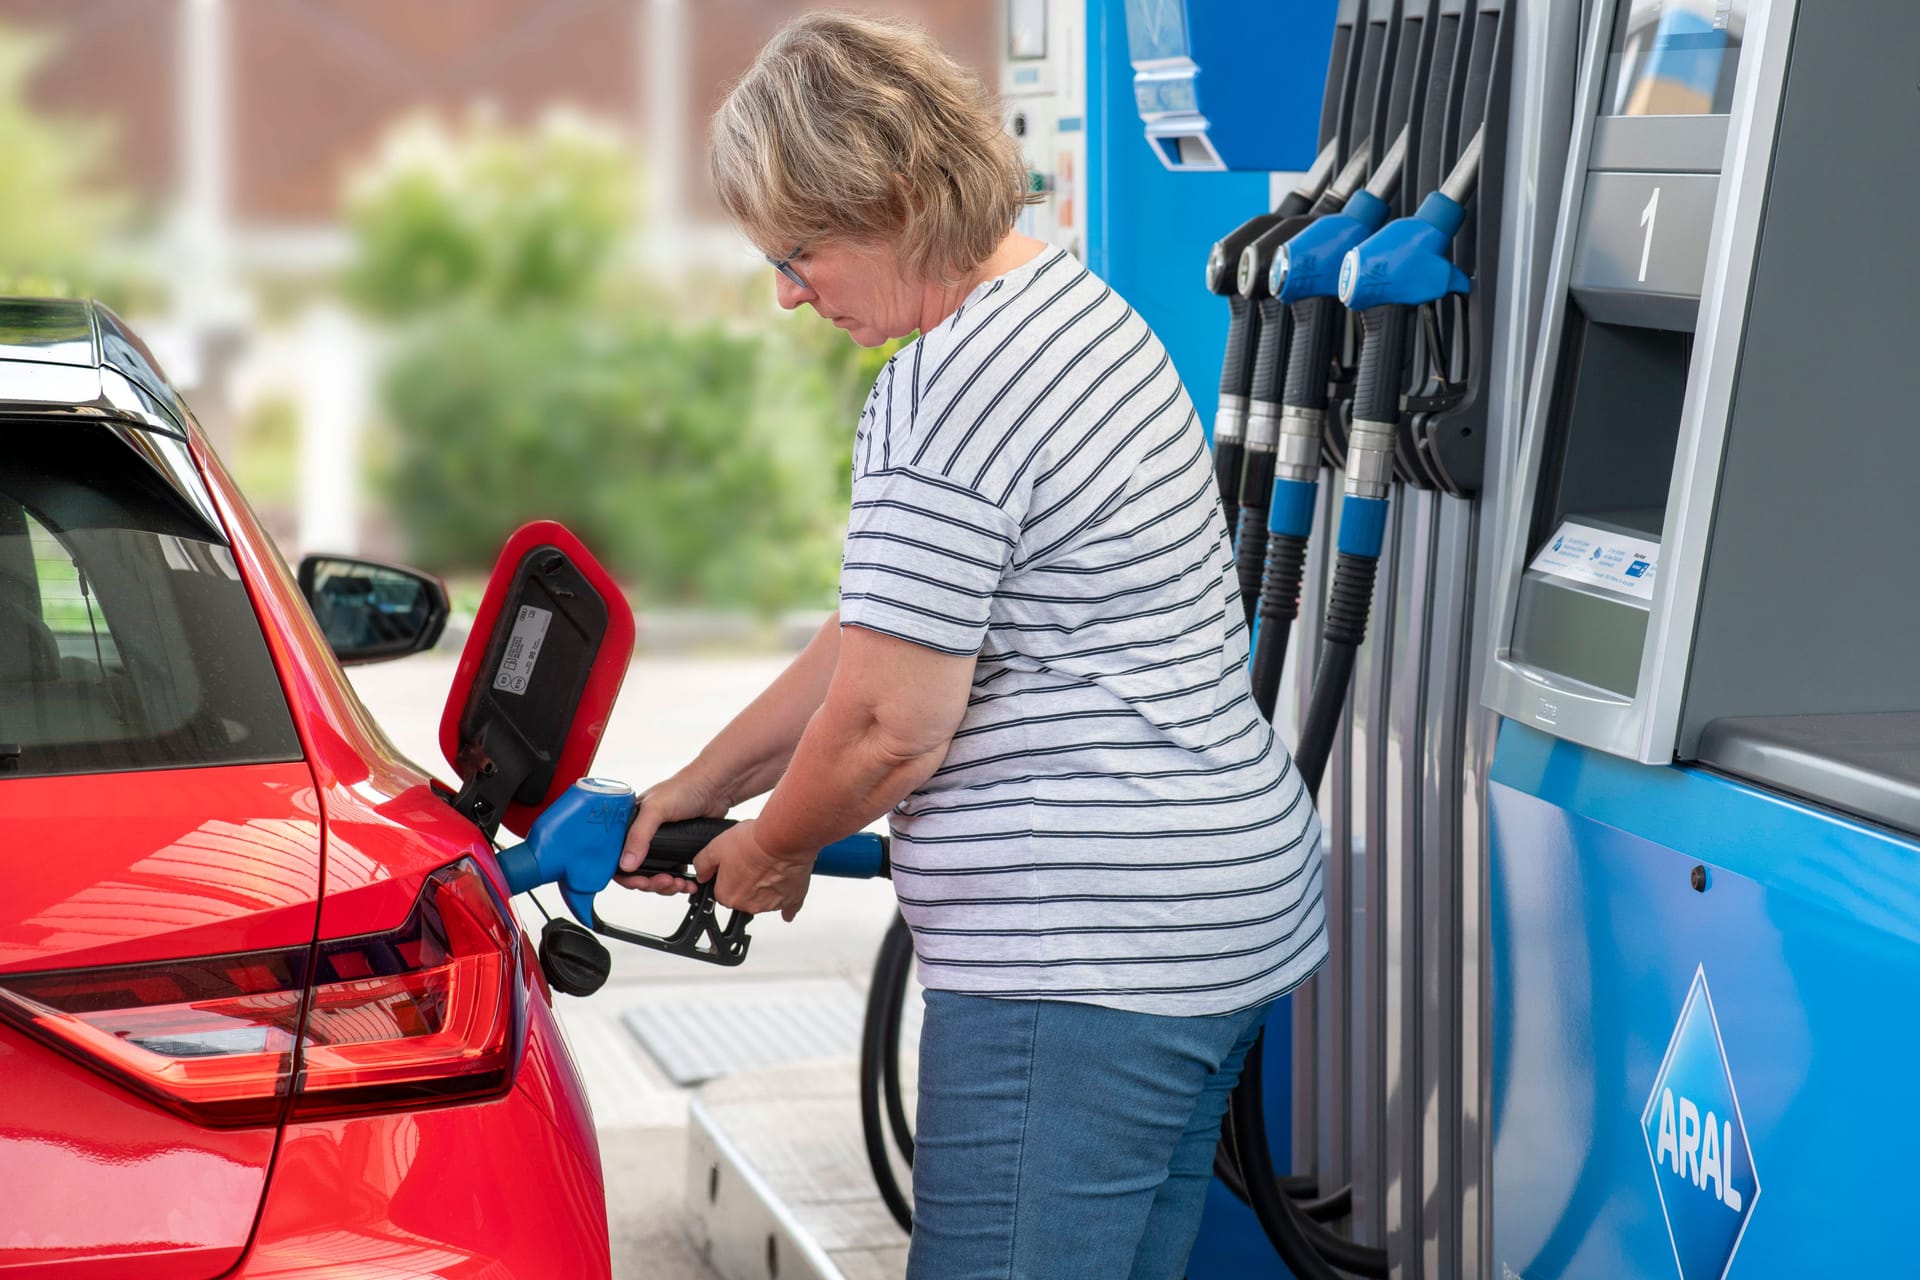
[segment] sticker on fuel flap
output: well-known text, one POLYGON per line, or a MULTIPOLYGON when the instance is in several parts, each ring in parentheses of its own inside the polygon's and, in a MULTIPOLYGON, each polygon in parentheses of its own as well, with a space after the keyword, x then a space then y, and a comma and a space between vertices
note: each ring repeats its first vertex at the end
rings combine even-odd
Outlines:
POLYGON ((493 684, 494 689, 516 694, 524 694, 532 677, 552 616, 552 612, 531 606, 521 606, 493 684))

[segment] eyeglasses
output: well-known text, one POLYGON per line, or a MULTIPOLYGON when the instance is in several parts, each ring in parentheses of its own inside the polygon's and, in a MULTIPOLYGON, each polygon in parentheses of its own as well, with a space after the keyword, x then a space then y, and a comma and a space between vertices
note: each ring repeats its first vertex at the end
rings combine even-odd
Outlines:
POLYGON ((803 290, 810 290, 810 285, 792 265, 792 260, 805 250, 806 244, 797 246, 784 258, 776 260, 769 256, 765 258, 769 265, 797 287, 803 290))

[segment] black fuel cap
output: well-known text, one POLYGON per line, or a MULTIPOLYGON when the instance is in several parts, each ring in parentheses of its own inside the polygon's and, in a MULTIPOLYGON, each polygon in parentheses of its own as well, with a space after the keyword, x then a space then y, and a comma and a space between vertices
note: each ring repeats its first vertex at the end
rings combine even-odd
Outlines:
POLYGON ((551 986, 566 994, 578 997, 588 996, 600 989, 610 975, 611 959, 608 949, 590 932, 570 920, 555 918, 548 921, 542 931, 538 954, 542 970, 551 986))

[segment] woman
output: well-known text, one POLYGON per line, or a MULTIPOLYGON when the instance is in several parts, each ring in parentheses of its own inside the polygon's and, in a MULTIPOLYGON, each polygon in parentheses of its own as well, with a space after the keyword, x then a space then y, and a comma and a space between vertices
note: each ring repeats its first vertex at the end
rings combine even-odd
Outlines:
MULTIPOLYGON (((1025 196, 1024 167, 984 86, 913 28, 832 13, 801 19, 774 37, 716 115, 711 166, 726 208, 774 265, 781 306, 811 305, 867 347, 918 332, 882 372, 859 420, 839 611, 784 673, 685 768, 645 794, 622 861, 632 870, 660 822, 716 814, 772 788, 762 814, 718 838, 695 863, 724 906, 791 918, 804 902, 814 850, 887 814, 893 830, 894 879, 925 982, 910 1277, 1179 1277, 1195 1236, 1226 1100, 1269 1002, 1307 977, 1325 956, 1318 821, 1290 760, 1250 701, 1247 630, 1203 434, 1180 378, 1143 320, 1069 255, 1011 230, 1025 196)), ((631 877, 635 887, 686 892, 686 880, 631 877)))

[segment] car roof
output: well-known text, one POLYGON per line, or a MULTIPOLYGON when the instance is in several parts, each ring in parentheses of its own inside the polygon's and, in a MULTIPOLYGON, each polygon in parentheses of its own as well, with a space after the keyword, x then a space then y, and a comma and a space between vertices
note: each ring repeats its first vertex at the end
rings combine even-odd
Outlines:
POLYGON ((0 416, 63 414, 116 418, 178 436, 186 436, 192 416, 147 347, 115 313, 93 299, 0 297, 0 416))

